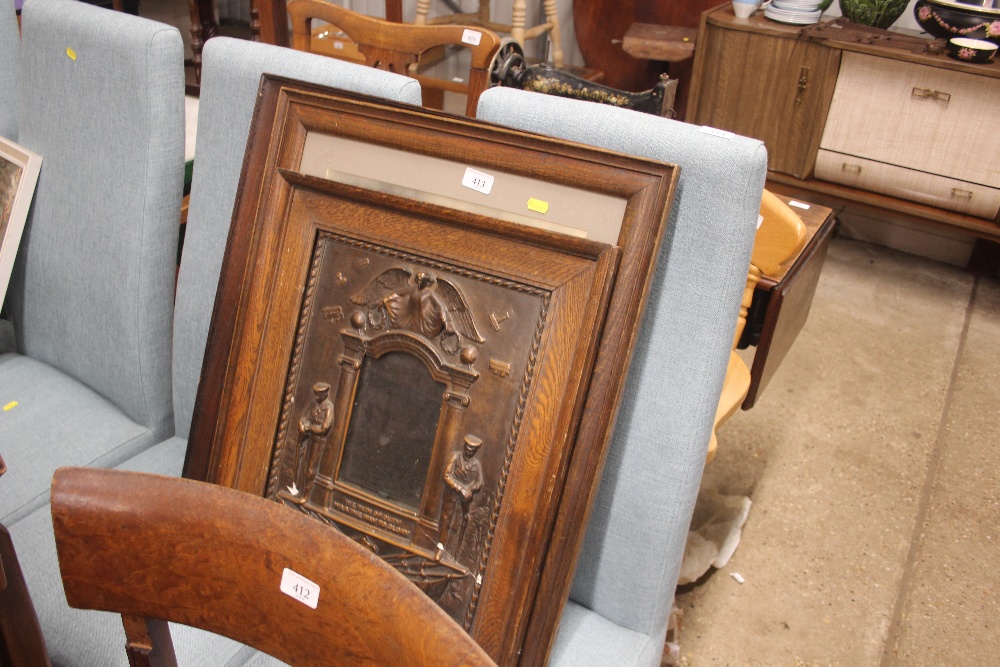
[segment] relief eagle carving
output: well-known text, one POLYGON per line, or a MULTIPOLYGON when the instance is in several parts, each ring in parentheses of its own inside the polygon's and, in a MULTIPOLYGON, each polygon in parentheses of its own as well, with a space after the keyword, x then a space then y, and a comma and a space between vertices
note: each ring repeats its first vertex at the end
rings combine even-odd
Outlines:
POLYGON ((366 307, 368 311, 368 320, 375 329, 387 328, 408 330, 433 340, 441 336, 441 348, 451 355, 458 351, 461 336, 477 343, 485 342, 475 324, 469 304, 457 286, 443 278, 439 278, 426 271, 413 272, 406 268, 394 268, 385 271, 372 280, 364 290, 349 297, 352 303, 366 307))

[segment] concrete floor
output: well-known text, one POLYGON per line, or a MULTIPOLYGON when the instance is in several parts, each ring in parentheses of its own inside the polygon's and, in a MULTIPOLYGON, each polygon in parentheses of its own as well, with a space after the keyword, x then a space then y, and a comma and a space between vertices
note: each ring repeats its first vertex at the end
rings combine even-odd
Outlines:
POLYGON ((840 237, 832 242, 809 319, 785 361, 753 410, 736 414, 720 431, 718 457, 706 468, 704 486, 728 494, 749 496, 754 502, 738 549, 730 564, 679 591, 681 664, 692 667, 707 665, 1000 665, 1000 469, 996 460, 1000 434, 1000 280, 974 277, 959 268, 840 237), (746 579, 742 585, 729 575, 735 571, 746 579))

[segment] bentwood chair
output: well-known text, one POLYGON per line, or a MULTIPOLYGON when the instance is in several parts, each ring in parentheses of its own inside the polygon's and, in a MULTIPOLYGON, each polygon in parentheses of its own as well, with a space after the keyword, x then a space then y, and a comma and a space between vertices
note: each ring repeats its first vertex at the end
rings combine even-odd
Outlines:
POLYGON ((466 115, 474 118, 480 94, 490 85, 489 71, 493 58, 500 46, 500 38, 489 30, 459 26, 418 26, 396 23, 354 13, 327 0, 289 0, 287 10, 292 25, 292 48, 304 51, 316 51, 313 37, 312 20, 319 19, 341 31, 356 44, 367 65, 392 72, 407 74, 418 61, 420 55, 436 47, 454 45, 468 49, 471 53, 466 110, 466 115))
MULTIPOLYGON (((807 240, 805 225, 799 216, 771 192, 764 190, 760 208, 760 225, 756 234, 748 273, 733 343, 734 350, 743 333, 749 308, 752 302, 755 289, 763 275, 775 275, 801 251, 807 240)), ((733 415, 746 398, 751 382, 751 373, 745 362, 733 351, 730 355, 707 455, 708 462, 713 459, 717 449, 717 429, 733 415)))
POLYGON ((126 648, 131 665, 176 666, 167 620, 228 636, 294 666, 357 665, 415 667, 489 667, 495 664, 465 631, 419 589, 380 558, 335 529, 271 501, 207 483, 123 471, 65 468, 55 473, 52 489, 52 516, 61 573, 67 600, 72 607, 121 613, 127 637, 126 648))

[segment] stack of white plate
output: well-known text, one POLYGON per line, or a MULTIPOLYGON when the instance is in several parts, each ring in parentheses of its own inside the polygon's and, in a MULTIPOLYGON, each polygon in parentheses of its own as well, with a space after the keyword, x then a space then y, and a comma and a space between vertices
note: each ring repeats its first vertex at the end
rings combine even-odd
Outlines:
POLYGON ((823 11, 818 8, 823 0, 771 0, 764 8, 765 17, 778 22, 796 25, 804 25, 816 23, 820 20, 823 11))

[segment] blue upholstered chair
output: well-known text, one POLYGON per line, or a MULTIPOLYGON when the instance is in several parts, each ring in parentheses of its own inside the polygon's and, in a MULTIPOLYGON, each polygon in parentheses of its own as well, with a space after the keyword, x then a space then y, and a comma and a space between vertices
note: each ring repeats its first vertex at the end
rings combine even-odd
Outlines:
POLYGON ((262 72, 274 74, 417 105, 421 102, 421 88, 414 79, 324 57, 248 41, 219 37, 205 44, 195 162, 187 227, 178 280, 173 339, 173 393, 175 416, 175 436, 148 452, 149 462, 144 471, 179 475, 183 464, 208 332, 253 111, 262 72))
POLYGON ((505 88, 491 88, 480 98, 478 119, 680 165, 681 169, 677 192, 599 492, 550 662, 557 666, 602 665, 621 667, 659 665, 673 596, 727 363, 747 274, 766 171, 766 153, 761 141, 716 133, 683 123, 617 108, 505 88))
POLYGON ((43 156, 43 165, 5 302, 17 335, 17 352, 0 355, 0 405, 18 404, 0 415, 0 445, 10 470, 0 495, 0 521, 10 525, 46 503, 52 473, 60 464, 115 465, 170 435, 173 430, 169 375, 174 269, 183 167, 183 50, 180 34, 174 28, 67 0, 27 0, 22 13, 18 143, 43 156))
POLYGON ((19 79, 19 46, 20 42, 15 12, 12 0, 0 0, 0 92, 0 135, 13 141, 17 141, 17 112, 19 97, 18 83, 19 79))
MULTIPOLYGON (((251 119, 261 74, 266 72, 417 104, 421 97, 419 84, 412 79, 326 58, 262 44, 218 37, 209 41, 205 47, 195 163, 189 212, 174 310, 172 352, 168 330, 162 345, 172 363, 161 377, 173 391, 174 410, 167 436, 158 443, 117 464, 120 468, 173 475, 181 472, 213 306, 251 119)), ((62 592, 48 504, 10 526, 54 663, 70 665, 125 665, 124 635, 117 615, 69 609, 62 592)), ((237 643, 182 627, 173 632, 180 664, 215 665, 240 665, 253 652, 237 643)), ((183 104, 183 90, 175 87, 170 104, 183 104)), ((108 65, 103 77, 116 78, 116 68, 108 65)), ((38 6, 49 2, 63 4, 62 0, 28 0, 38 6)), ((179 198, 172 224, 176 231, 179 211, 179 198)), ((175 157, 177 169, 183 167, 180 152, 175 157)), ((173 263, 176 246, 168 246, 173 263)), ((175 64, 180 67, 181 55, 178 50, 175 64)), ((0 360, 0 379, 4 369, 0 360)), ((65 43, 60 49, 65 58, 65 43)))
POLYGON ((0 405, 10 408, 0 412, 0 446, 9 468, 0 488, 0 521, 8 526, 43 625, 45 606, 63 597, 58 589, 48 589, 31 569, 45 561, 53 547, 50 523, 36 540, 29 529, 46 510, 52 472, 61 465, 115 466, 170 435, 173 429, 169 374, 174 272, 183 169, 183 45, 177 29, 81 3, 62 0, 28 0, 23 7, 19 78, 17 140, 44 160, 5 303, 15 327, 17 350, 0 355, 0 405))

